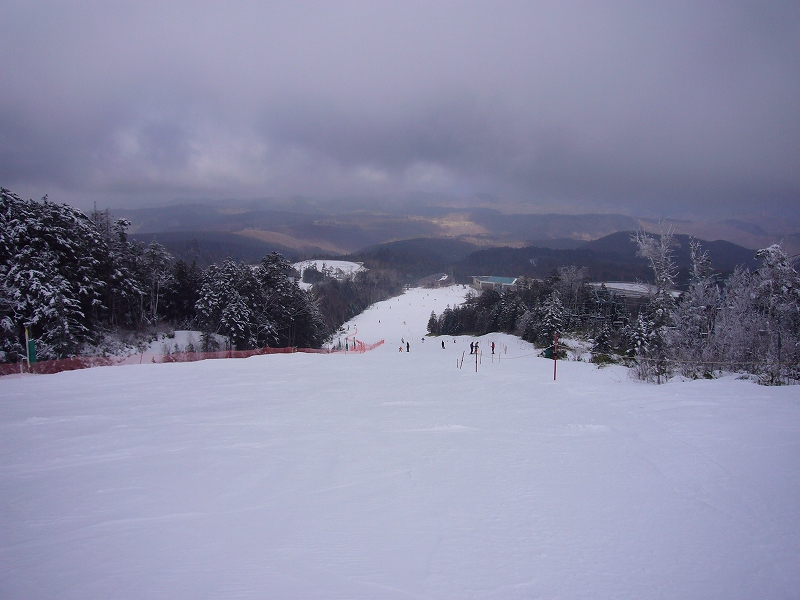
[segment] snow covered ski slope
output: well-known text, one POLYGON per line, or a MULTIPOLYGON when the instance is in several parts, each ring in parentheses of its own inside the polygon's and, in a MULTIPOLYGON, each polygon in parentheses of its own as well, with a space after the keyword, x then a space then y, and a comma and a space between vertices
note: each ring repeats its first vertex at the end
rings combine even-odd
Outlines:
POLYGON ((628 381, 625 369, 559 362, 558 381, 552 381, 552 362, 535 357, 527 344, 504 334, 483 337, 481 365, 455 366, 472 339, 423 338, 429 313, 459 302, 466 290, 460 288, 412 291, 371 308, 349 325, 365 343, 385 339, 385 345, 365 354, 259 356, 247 359, 97 368, 43 376, 11 376, 0 379, 0 598, 9 598, 504 598, 793 598, 800 589, 800 387, 766 388, 730 377, 655 386, 628 381), (486 352, 492 339, 501 353, 499 363, 486 352))

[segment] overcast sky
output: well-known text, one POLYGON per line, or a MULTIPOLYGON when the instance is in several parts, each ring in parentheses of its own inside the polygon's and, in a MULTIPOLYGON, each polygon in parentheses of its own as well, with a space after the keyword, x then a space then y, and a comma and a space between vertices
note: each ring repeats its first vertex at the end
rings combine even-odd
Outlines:
POLYGON ((0 7, 0 185, 24 195, 78 204, 124 205, 184 198, 241 198, 301 195, 323 198, 394 195, 418 190, 463 196, 480 193, 540 205, 628 211, 708 212, 731 215, 800 207, 800 2, 448 2, 426 0, 419 2, 62 2, 5 0, 0 7))

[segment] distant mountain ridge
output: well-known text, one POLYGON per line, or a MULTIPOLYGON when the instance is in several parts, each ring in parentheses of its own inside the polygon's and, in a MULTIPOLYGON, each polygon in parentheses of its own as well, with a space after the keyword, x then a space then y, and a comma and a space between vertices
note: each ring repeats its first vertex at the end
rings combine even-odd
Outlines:
MULTIPOLYGON (((620 256, 630 258, 630 249, 614 245, 608 236, 641 228, 657 232, 659 223, 619 214, 511 214, 503 212, 490 199, 473 205, 460 205, 452 199, 435 195, 411 199, 407 205, 395 199, 378 199, 371 203, 361 199, 343 200, 335 204, 301 198, 208 204, 194 203, 153 208, 115 211, 113 216, 128 218, 132 223, 130 234, 148 242, 154 235, 176 255, 187 252, 213 260, 225 252, 248 261, 256 252, 277 250, 291 258, 332 257, 373 251, 378 245, 417 239, 448 239, 480 248, 499 247, 521 248, 536 247, 558 250, 576 250, 588 243, 588 249, 618 252, 620 256)), ((710 224, 688 221, 669 222, 680 235, 715 240, 713 249, 727 269, 731 261, 744 259, 731 246, 726 249, 722 241, 754 250, 782 240, 789 255, 800 251, 800 224, 787 221, 780 225, 782 234, 769 233, 780 229, 767 229, 764 223, 729 219, 710 224)), ((421 257, 419 248, 412 251, 421 257)), ((440 252, 429 245, 429 251, 440 252)))
MULTIPOLYGON (((584 244, 578 248, 551 248, 531 246, 521 248, 501 247, 482 248, 474 245, 447 239, 412 239, 378 245, 349 255, 349 259, 377 267, 393 268, 399 271, 410 281, 438 272, 452 273, 458 282, 468 282, 473 275, 523 276, 543 279, 562 266, 587 267, 591 280, 650 281, 653 276, 646 260, 636 256, 637 246, 632 239, 633 231, 615 233, 584 244)), ((725 241, 700 241, 702 247, 709 252, 715 272, 727 275, 740 265, 752 269, 758 267, 754 251, 725 241)), ((689 247, 689 236, 677 234, 676 239, 680 245, 675 250, 675 261, 679 269, 678 281, 686 283, 690 264, 689 247)))
POLYGON ((129 237, 146 245, 154 240, 163 245, 176 260, 181 259, 190 264, 193 260, 203 269, 212 264, 218 264, 227 258, 231 258, 238 262, 257 263, 266 255, 273 251, 281 253, 291 261, 297 257, 296 251, 290 248, 226 232, 198 231, 194 232, 168 232, 131 234, 129 237))

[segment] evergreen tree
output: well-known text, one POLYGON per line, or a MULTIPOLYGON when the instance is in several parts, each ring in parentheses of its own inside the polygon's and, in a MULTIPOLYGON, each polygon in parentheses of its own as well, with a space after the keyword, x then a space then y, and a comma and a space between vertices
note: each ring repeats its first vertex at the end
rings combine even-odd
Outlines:
POLYGON ((255 347, 257 340, 251 328, 253 321, 249 306, 246 300, 234 289, 230 294, 220 316, 219 331, 228 338, 232 348, 238 350, 244 350, 255 347))
POLYGON ((290 276, 292 272, 291 266, 285 258, 273 252, 256 267, 236 263, 228 258, 220 267, 212 266, 206 272, 195 307, 199 321, 206 331, 210 331, 227 336, 238 349, 251 348, 258 346, 299 346, 320 347, 327 333, 318 304, 312 294, 299 288, 290 276))
POLYGON ((613 351, 612 342, 612 337, 611 332, 607 325, 603 325, 603 326, 597 335, 593 338, 592 343, 591 351, 593 355, 600 355, 607 356, 613 351))
POLYGON ((427 331, 434 335, 438 335, 439 331, 438 321, 436 315, 434 311, 432 311, 427 325, 427 331))
POLYGON ((654 326, 653 322, 647 318, 644 312, 640 312, 635 322, 625 328, 623 334, 624 346, 627 355, 638 359, 634 370, 639 379, 650 381, 654 381, 658 372, 657 366, 650 361, 653 354, 654 326))
POLYGON ((179 325, 186 327, 192 327, 196 316, 195 305, 198 299, 203 281, 203 275, 195 260, 189 266, 182 258, 173 264, 170 277, 164 290, 164 296, 165 313, 168 319, 179 325))
POLYGON ((554 290, 542 306, 541 320, 539 325, 538 338, 539 344, 548 345, 553 342, 556 334, 563 332, 564 308, 558 293, 554 290))
POLYGON ((144 315, 144 299, 146 295, 147 284, 143 266, 143 250, 141 245, 128 241, 127 230, 132 224, 126 219, 117 219, 111 226, 108 241, 109 252, 103 268, 104 278, 108 283, 105 301, 105 305, 109 313, 109 322, 111 326, 119 326, 135 328, 141 325, 144 315))
POLYGON ((10 191, 0 188, 0 303, 2 330, 2 350, 8 359, 16 360, 24 355, 24 331, 27 326, 40 349, 39 354, 42 358, 55 358, 74 354, 90 339, 94 316, 98 315, 106 283, 98 275, 103 252, 107 250, 93 223, 82 213, 65 205, 56 205, 43 198, 42 202, 24 201, 10 191))

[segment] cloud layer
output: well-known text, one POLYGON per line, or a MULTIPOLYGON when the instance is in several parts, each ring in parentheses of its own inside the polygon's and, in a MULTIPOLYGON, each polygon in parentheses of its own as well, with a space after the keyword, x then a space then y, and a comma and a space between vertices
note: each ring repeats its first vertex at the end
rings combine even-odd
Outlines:
POLYGON ((675 211, 731 213, 789 210, 800 203, 800 6, 796 3, 665 3, 523 2, 286 3, 144 2, 11 2, 0 7, 0 186, 79 201, 111 199, 124 203, 180 197, 224 198, 305 195, 320 197, 387 195, 424 191, 463 195, 487 193, 514 201, 652 212, 667 204, 675 211))

